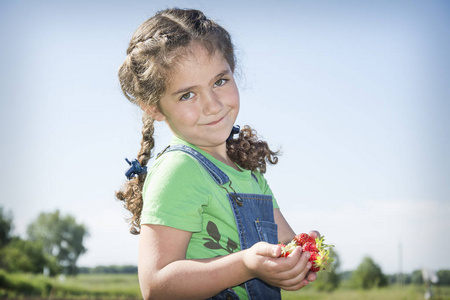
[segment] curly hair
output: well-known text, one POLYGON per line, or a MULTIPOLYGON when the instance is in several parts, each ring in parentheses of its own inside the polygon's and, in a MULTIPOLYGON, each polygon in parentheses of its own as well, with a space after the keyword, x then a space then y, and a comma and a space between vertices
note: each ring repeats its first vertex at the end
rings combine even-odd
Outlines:
MULTIPOLYGON (((175 8, 161 11, 140 25, 131 38, 124 63, 120 66, 118 74, 121 88, 126 98, 133 103, 143 107, 155 106, 160 108, 159 101, 165 91, 170 72, 176 62, 184 57, 193 43, 197 43, 206 49, 210 55, 217 51, 222 54, 234 73, 235 67, 235 61, 234 48, 229 33, 222 27, 212 20, 208 19, 201 11, 188 9, 179 9, 175 8)), ((266 162, 276 165, 278 152, 272 152, 266 142, 258 140, 256 132, 246 125, 241 131, 238 138, 227 140, 227 153, 232 160, 242 167, 253 171, 258 170, 263 173, 266 171, 266 162)), ((132 216, 128 220, 131 226, 130 233, 135 234, 140 234, 140 222, 143 203, 142 190, 146 174, 142 174, 128 181, 122 190, 116 191, 116 198, 124 202, 124 207, 131 212, 132 216)), ((141 147, 137 157, 142 166, 146 166, 152 155, 152 151, 155 145, 153 136, 154 130, 154 119, 144 111, 141 147)))

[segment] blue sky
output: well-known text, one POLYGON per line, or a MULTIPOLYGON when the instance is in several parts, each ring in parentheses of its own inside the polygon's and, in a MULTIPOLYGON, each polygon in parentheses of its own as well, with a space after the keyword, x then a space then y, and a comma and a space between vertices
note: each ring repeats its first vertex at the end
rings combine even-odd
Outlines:
MULTIPOLYGON (((124 58, 128 42, 135 29, 156 11, 173 6, 198 8, 227 28, 232 35, 238 58, 237 76, 241 95, 241 110, 237 124, 250 124, 274 148, 282 148, 283 154, 279 164, 269 168, 266 176, 286 217, 297 233, 317 229, 336 247, 344 270, 355 269, 365 255, 370 255, 386 273, 408 272, 425 267, 437 270, 450 268, 450 241, 448 237, 450 206, 449 114, 450 32, 450 5, 445 1, 345 1, 229 1, 225 2, 197 1, 2 1, 0 5, 0 38, 2 42, 0 61, 0 136, 1 190, 0 205, 13 213, 16 233, 25 237, 26 226, 41 212, 51 212, 58 209, 65 214, 72 214, 89 228, 90 236, 86 241, 88 252, 79 259, 79 265, 136 264, 138 237, 130 235, 124 219, 128 214, 114 198, 114 193, 125 181, 126 157, 135 158, 140 146, 141 112, 122 97, 117 78, 117 70, 124 58)), ((162 124, 157 129, 157 151, 165 147, 170 138, 169 130, 162 124)))

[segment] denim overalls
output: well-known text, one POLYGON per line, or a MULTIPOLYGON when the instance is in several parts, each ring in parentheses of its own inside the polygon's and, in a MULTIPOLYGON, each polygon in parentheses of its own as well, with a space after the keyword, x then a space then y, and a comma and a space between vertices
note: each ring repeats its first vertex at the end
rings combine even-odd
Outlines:
MULTIPOLYGON (((182 151, 197 159, 218 185, 227 191, 228 197, 235 219, 239 236, 240 245, 242 250, 249 248, 254 244, 260 241, 264 241, 273 244, 278 244, 277 231, 277 226, 274 222, 273 207, 272 196, 261 194, 240 194, 235 192, 232 187, 231 182, 228 176, 202 154, 190 147, 183 145, 174 145, 167 148, 162 152, 177 151, 182 151), (229 181, 230 185, 225 186, 229 181)), ((256 300, 265 299, 272 300, 281 299, 280 290, 279 288, 269 285, 259 279, 255 278, 245 282, 245 287, 250 300, 256 300)), ((209 299, 214 300, 224 300, 239 299, 236 293, 230 288, 209 299)), ((252 174, 255 180, 257 180, 253 173, 252 174)))

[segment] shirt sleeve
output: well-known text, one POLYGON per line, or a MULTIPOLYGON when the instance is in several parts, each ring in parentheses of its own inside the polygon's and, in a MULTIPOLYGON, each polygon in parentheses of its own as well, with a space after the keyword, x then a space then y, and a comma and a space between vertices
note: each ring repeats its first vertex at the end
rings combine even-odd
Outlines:
POLYGON ((258 183, 263 194, 272 196, 273 202, 273 208, 279 208, 279 206, 273 193, 267 181, 263 175, 263 174, 257 171, 253 172, 258 180, 258 183))
POLYGON ((163 225, 192 232, 198 232, 202 230, 202 217, 203 207, 208 205, 211 198, 207 185, 205 185, 206 178, 201 166, 195 159, 180 151, 174 151, 165 154, 158 158, 151 168, 146 179, 143 190, 143 208, 141 218, 141 224, 152 224, 163 225))

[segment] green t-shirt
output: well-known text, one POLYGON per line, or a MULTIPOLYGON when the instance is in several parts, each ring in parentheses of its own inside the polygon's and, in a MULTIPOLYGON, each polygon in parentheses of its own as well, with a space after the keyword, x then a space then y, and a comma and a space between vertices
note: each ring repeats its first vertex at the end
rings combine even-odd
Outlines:
MULTIPOLYGON (((210 258, 229 254, 240 250, 239 238, 233 213, 227 195, 227 191, 218 185, 200 163, 190 155, 181 151, 173 151, 161 155, 150 168, 143 189, 143 197, 144 201, 141 219, 141 224, 152 224, 163 225, 192 232, 192 236, 188 245, 186 259, 193 259, 210 258)), ((257 178, 258 182, 253 178, 251 171, 242 169, 239 171, 223 163, 196 147, 174 136, 170 145, 182 144, 192 147, 202 154, 229 176, 232 188, 238 193, 264 194, 273 196, 272 192, 262 174, 258 172, 253 172, 257 178)), ((241 286, 234 289, 240 297, 247 298, 245 290, 241 286)), ((233 192, 228 183, 224 185, 229 191, 233 192)), ((273 208, 278 208, 277 202, 273 200, 273 208)))

